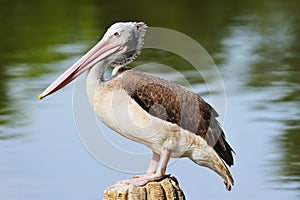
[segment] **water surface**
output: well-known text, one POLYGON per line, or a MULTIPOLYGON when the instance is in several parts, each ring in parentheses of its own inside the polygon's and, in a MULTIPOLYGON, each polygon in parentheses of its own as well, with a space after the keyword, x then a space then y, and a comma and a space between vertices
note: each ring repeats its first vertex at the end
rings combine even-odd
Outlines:
MULTIPOLYGON (((176 162, 168 168, 168 172, 176 175, 188 199, 217 199, 298 199, 300 194, 300 161, 299 92, 300 62, 299 58, 300 46, 300 3, 291 0, 283 1, 213 1, 202 3, 196 1, 167 3, 160 1, 124 3, 91 1, 78 2, 70 0, 36 1, 12 1, 2 0, 0 8, 1 27, 0 32, 0 93, 0 199, 101 199, 102 191, 116 180, 128 178, 131 174, 117 171, 103 165, 92 157, 83 146, 77 134, 73 120, 72 107, 72 84, 41 102, 36 101, 38 94, 61 73, 93 45, 97 42, 108 26, 116 21, 143 20, 150 26, 164 27, 177 30, 188 35, 198 41, 214 59, 221 73, 227 94, 224 128, 228 139, 236 151, 236 164, 231 168, 236 182, 232 192, 225 191, 222 180, 210 171, 200 167, 185 159, 176 162)), ((195 91, 210 102, 210 96, 202 79, 195 77, 191 66, 184 60, 173 54, 156 50, 145 50, 131 66, 151 62, 155 62, 170 66, 185 76, 195 91)), ((129 150, 140 150, 148 153, 149 150, 124 139, 108 129, 104 129, 112 139, 123 148, 130 146, 129 150)), ((182 81, 162 70, 158 75, 176 82, 182 81)))

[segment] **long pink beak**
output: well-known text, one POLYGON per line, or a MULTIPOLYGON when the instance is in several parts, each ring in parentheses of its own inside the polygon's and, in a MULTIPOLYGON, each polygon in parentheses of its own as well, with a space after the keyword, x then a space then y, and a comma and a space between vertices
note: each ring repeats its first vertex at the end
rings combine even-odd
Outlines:
POLYGON ((38 100, 40 100, 49 95, 57 91, 65 86, 81 74, 93 66, 98 62, 102 60, 116 52, 121 48, 121 45, 109 41, 109 39, 103 39, 98 43, 89 51, 81 58, 68 69, 61 75, 51 84, 38 96, 38 100))

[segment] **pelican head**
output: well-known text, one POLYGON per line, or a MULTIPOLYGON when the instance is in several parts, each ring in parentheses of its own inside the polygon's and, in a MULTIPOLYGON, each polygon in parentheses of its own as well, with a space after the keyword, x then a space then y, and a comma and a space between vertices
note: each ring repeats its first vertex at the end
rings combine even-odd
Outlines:
POLYGON ((123 65, 130 63, 139 53, 141 48, 143 44, 143 41, 147 26, 144 22, 119 22, 112 25, 107 31, 104 35, 102 39, 90 50, 68 69, 60 76, 39 95, 38 99, 40 100, 45 97, 51 94, 60 89, 69 83, 81 74, 92 67, 97 63, 101 61, 107 62, 107 64, 112 66, 123 65))

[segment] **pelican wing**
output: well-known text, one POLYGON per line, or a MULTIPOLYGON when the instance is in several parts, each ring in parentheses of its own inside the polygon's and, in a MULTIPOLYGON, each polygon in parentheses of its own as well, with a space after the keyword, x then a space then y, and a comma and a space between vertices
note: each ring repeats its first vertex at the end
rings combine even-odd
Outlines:
POLYGON ((121 85, 132 98, 146 111, 150 114, 163 120, 176 124, 182 128, 187 130, 205 139, 209 145, 213 147, 218 154, 229 166, 234 164, 233 163, 232 149, 225 139, 225 135, 216 118, 218 115, 216 111, 198 95, 187 89, 179 85, 160 78, 137 70, 126 67, 126 69, 121 68, 118 70, 122 75, 121 85))

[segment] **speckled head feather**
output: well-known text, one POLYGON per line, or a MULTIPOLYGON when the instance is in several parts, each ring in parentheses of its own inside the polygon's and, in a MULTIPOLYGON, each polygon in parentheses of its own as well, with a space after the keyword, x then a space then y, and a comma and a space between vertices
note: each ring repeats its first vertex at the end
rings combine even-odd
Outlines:
POLYGON ((139 55, 143 44, 144 44, 144 37, 146 32, 147 26, 144 22, 120 22, 111 26, 109 30, 106 32, 111 34, 112 31, 116 31, 112 34, 120 38, 121 34, 124 38, 127 38, 126 46, 123 54, 118 55, 111 63, 112 66, 116 66, 129 64, 131 62, 139 55))

